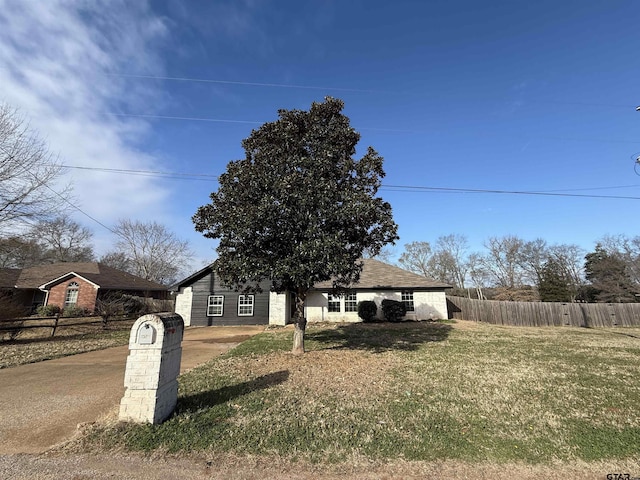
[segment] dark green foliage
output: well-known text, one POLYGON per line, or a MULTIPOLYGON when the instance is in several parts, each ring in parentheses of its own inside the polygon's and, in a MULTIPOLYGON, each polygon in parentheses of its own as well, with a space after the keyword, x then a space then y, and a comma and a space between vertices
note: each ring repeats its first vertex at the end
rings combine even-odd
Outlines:
POLYGON ((373 301, 366 300, 364 301, 360 301, 357 306, 358 310, 358 316, 365 322, 373 322, 377 314, 377 304, 373 301))
POLYGON ((383 315, 386 320, 390 322, 399 322, 406 314, 406 307, 403 302, 387 299, 382 300, 382 307, 383 315))
POLYGON ((570 285, 570 281, 565 275, 562 267, 557 261, 549 260, 544 265, 540 272, 539 277, 538 290, 541 302, 570 302, 572 298, 572 294, 570 285))
POLYGON ((603 302, 621 303, 624 302, 635 302, 638 300, 634 293, 638 293, 638 286, 634 285, 629 274, 625 261, 617 254, 608 252, 598 243, 594 252, 590 253, 585 256, 585 275, 597 292, 596 297, 598 301, 603 302))
POLYGON ((57 314, 61 313, 62 310, 60 306, 52 304, 48 305, 39 306, 37 309, 37 314, 44 317, 53 316, 57 314))
POLYGON ((275 290, 296 292, 297 297, 295 319, 297 325, 303 325, 303 304, 308 290, 317 282, 332 280, 336 286, 346 286, 358 281, 362 266, 358 260, 366 249, 370 255, 376 255, 384 245, 397 239, 397 227, 392 218, 391 206, 377 195, 384 174, 382 157, 370 147, 360 160, 353 159, 360 136, 350 125, 349 118, 342 114, 344 103, 340 100, 328 97, 321 103, 313 103, 309 111, 295 110, 278 110, 279 120, 263 124, 241 143, 246 153, 244 159, 230 162, 225 172, 219 178, 219 190, 210 195, 211 203, 199 208, 193 218, 196 230, 203 233, 205 237, 218 239, 216 268, 221 278, 227 285, 257 291, 259 282, 266 278, 273 281, 275 290))
POLYGON ((309 111, 279 110, 279 120, 263 125, 242 142, 246 155, 245 159, 230 162, 219 180, 219 190, 211 194, 211 203, 199 208, 193 219, 197 230, 209 238, 219 238, 217 267, 220 275, 227 283, 234 286, 249 283, 255 285, 264 278, 277 279, 281 290, 308 289, 318 282, 335 278, 339 284, 347 285, 358 279, 361 268, 357 261, 366 247, 375 255, 385 244, 397 240, 397 227, 391 217, 391 206, 376 195, 384 173, 381 158, 371 147, 360 161, 353 158, 360 135, 349 125, 349 119, 342 114, 343 101, 327 97, 324 103, 313 103, 309 111))

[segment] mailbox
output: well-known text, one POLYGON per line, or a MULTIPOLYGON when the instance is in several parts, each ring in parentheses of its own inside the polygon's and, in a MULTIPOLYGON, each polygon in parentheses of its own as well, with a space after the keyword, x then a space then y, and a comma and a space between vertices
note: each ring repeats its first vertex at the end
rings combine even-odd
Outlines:
POLYGON ((142 423, 160 423, 170 416, 176 406, 178 385, 177 378, 180 372, 180 367, 182 350, 181 345, 184 329, 184 323, 180 315, 173 313, 159 313, 142 316, 134 324, 131 330, 129 342, 129 354, 126 365, 124 384, 126 389, 120 405, 119 420, 142 423))

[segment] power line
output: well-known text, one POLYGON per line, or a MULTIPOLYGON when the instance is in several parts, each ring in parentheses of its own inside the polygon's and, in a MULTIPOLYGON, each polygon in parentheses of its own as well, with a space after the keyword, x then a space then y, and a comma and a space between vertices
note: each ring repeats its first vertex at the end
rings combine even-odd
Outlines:
POLYGON ((204 83, 221 84, 265 87, 316 90, 328 90, 357 93, 374 93, 395 94, 398 92, 385 91, 365 89, 305 85, 270 83, 238 81, 231 81, 227 80, 180 77, 176 77, 152 75, 143 75, 120 73, 107 73, 105 75, 129 78, 150 79, 171 81, 204 83))
POLYGON ((208 122, 227 123, 250 124, 260 124, 265 123, 258 121, 223 119, 200 117, 194 117, 172 116, 165 115, 145 114, 118 113, 106 112, 107 115, 125 117, 155 118, 160 119, 195 121, 208 122))
MULTIPOLYGON (((203 117, 173 116, 169 115, 149 114, 123 113, 104 112, 104 114, 113 116, 167 120, 175 120, 220 123, 243 124, 261 124, 265 123, 264 121, 246 120, 226 119, 203 117)), ((538 135, 531 138, 541 138, 566 141, 602 143, 633 144, 640 144, 639 140, 628 140, 608 139, 590 138, 568 137, 550 135, 542 136, 538 135)), ((431 134, 439 130, 436 129, 426 130, 384 128, 368 127, 362 127, 357 130, 387 133, 404 133, 420 135, 431 134)), ((501 136, 504 134, 484 131, 475 131, 476 134, 483 135, 496 135, 501 136)), ((530 135, 525 136, 530 137, 530 135)))
POLYGON ((444 192, 467 193, 503 194, 529 195, 544 196, 570 197, 587 198, 627 199, 630 200, 640 200, 640 197, 624 196, 575 194, 567 193, 557 193, 538 191, 522 191, 483 189, 455 188, 445 187, 410 186, 396 185, 382 185, 382 188, 393 191, 406 192, 420 192, 429 193, 444 192))
MULTIPOLYGON (((565 192, 611 189, 630 188, 640 186, 640 185, 628 185, 560 190, 549 190, 545 191, 541 190, 532 191, 464 188, 420 186, 404 185, 394 185, 382 184, 381 189, 392 191, 411 193, 437 193, 441 192, 456 193, 510 194, 521 195, 551 196, 564 197, 640 200, 640 197, 615 195, 596 195, 567 193, 565 192)), ((163 178, 180 179, 192 179, 210 181, 215 181, 219 179, 219 176, 208 174, 197 174, 141 170, 125 169, 114 169, 95 167, 61 165, 66 168, 94 171, 99 171, 117 174, 146 174, 149 176, 158 176, 163 178)))
POLYGON ((71 169, 106 172, 107 173, 116 173, 136 175, 155 177, 163 177, 179 179, 203 180, 212 181, 219 179, 217 175, 205 174, 195 174, 171 172, 154 171, 146 170, 123 169, 119 169, 96 167, 81 166, 65 165, 61 165, 61 167, 71 169))

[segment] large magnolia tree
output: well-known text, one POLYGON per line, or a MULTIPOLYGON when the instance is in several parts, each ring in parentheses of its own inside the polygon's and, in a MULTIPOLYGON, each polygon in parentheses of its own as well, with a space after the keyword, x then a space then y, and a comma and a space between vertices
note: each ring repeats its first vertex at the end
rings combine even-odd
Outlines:
POLYGON ((365 251, 373 257, 387 244, 397 240, 397 225, 393 222, 391 206, 376 195, 384 175, 382 157, 370 147, 361 159, 353 159, 360 136, 350 125, 349 118, 342 114, 344 103, 340 100, 328 97, 321 103, 313 103, 309 111, 293 110, 278 110, 279 120, 263 124, 241 143, 247 155, 244 159, 230 162, 219 180, 219 190, 211 194, 211 203, 199 208, 193 219, 196 229, 207 237, 219 239, 217 269, 222 280, 229 286, 241 287, 246 291, 259 291, 259 282, 269 279, 276 291, 289 291, 295 294, 294 332, 293 353, 304 353, 304 304, 309 290, 316 282, 332 280, 337 289, 358 281, 362 266, 358 260, 365 251))

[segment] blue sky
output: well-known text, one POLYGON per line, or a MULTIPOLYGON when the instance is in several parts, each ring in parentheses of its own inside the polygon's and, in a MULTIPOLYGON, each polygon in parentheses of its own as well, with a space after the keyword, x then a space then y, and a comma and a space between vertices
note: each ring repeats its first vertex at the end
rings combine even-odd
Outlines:
MULTIPOLYGON (((240 141, 261 123, 276 119, 278 109, 304 108, 328 95, 343 99, 352 124, 362 135, 360 153, 370 144, 385 158, 385 185, 461 189, 524 191, 640 197, 640 178, 634 172, 634 157, 640 155, 639 66, 640 37, 637 33, 640 5, 637 1, 359 1, 123 1, 96 2, 61 0, 42 1, 0 0, 0 99, 21 109, 65 165, 215 175, 222 173, 228 161, 243 157, 240 141)), ((640 235, 636 220, 640 200, 622 199, 402 190, 386 187, 380 193, 392 204, 401 239, 395 251, 398 256, 404 243, 456 233, 468 236, 472 250, 480 250, 487 237, 514 234, 529 240, 541 237, 552 243, 575 243, 588 250, 604 234, 640 235)), ((214 257, 214 243, 194 231, 190 218, 218 184, 208 179, 176 179, 68 168, 65 179, 73 181, 78 207, 108 227, 121 218, 160 221, 191 242, 196 253, 193 269, 214 257)), ((99 253, 108 250, 114 238, 107 229, 78 212, 73 217, 94 231, 99 253)))

